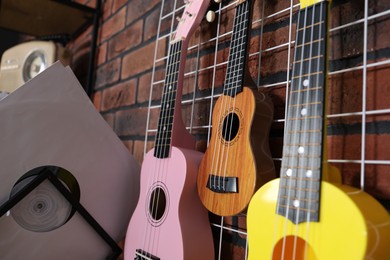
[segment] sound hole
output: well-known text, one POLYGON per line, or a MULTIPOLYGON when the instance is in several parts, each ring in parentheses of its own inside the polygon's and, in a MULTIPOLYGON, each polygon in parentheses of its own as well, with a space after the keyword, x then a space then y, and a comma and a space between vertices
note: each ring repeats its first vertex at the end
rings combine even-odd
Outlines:
POLYGON ((233 113, 230 113, 224 118, 222 132, 222 136, 224 139, 225 140, 229 142, 235 138, 238 132, 240 124, 238 115, 237 114, 232 112, 233 113))
POLYGON ((274 248, 272 260, 277 260, 292 260, 290 259, 303 260, 309 259, 312 260, 316 260, 317 258, 314 253, 314 251, 311 247, 306 241, 301 238, 297 236, 286 236, 278 241, 278 242, 274 248))
POLYGON ((156 187, 151 194, 149 204, 149 212, 154 221, 158 221, 164 216, 167 200, 166 202, 166 197, 165 193, 163 189, 159 187, 156 187))

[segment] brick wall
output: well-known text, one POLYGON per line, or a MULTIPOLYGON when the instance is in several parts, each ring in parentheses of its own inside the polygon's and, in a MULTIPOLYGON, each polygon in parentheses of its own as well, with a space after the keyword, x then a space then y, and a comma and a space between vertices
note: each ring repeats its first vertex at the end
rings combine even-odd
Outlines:
MULTIPOLYGON (((146 129, 155 129, 157 124, 158 108, 161 92, 161 84, 156 84, 150 94, 156 42, 161 5, 159 0, 105 0, 99 36, 96 77, 93 100, 96 107, 140 164, 143 160, 146 129), (148 109, 150 96, 154 107, 150 111, 150 121, 147 126, 148 109)), ((330 32, 329 63, 330 72, 328 90, 328 113, 335 116, 329 118, 327 124, 328 156, 342 172, 345 183, 359 187, 360 177, 361 124, 363 71, 359 69, 346 72, 338 71, 363 65, 363 22, 358 24, 330 32), (340 164, 336 160, 349 160, 340 164), (343 115, 356 112, 356 115, 343 115)), ((230 34, 224 35, 231 30, 234 14, 234 5, 222 11, 220 24, 203 22, 192 38, 189 46, 196 46, 200 42, 205 43, 189 50, 187 59, 183 93, 185 101, 196 97, 195 101, 183 104, 183 119, 187 127, 193 125, 192 133, 196 136, 198 150, 205 151, 209 132, 210 109, 215 101, 215 95, 220 94, 226 71, 226 62, 228 54, 230 34), (218 43, 209 40, 218 35, 218 43), (197 67, 200 72, 191 74, 197 67)), ((249 70, 252 77, 271 96, 275 108, 274 123, 271 130, 270 144, 276 167, 279 171, 283 139, 283 123, 279 122, 285 115, 286 84, 288 53, 289 47, 292 59, 293 45, 289 45, 290 11, 284 11, 265 20, 262 31, 260 19, 264 1, 256 0, 254 4, 254 13, 250 49, 249 70), (259 55, 260 41, 262 46, 261 63, 259 66, 259 55), (286 43, 285 47, 271 49, 286 43)), ((390 137, 389 112, 367 115, 365 160, 390 161, 390 137)), ((389 98, 390 86, 390 65, 370 67, 367 72, 367 80, 366 107, 367 111, 376 111, 390 108, 389 98)), ((367 48, 368 63, 390 60, 390 54, 390 19, 388 15, 368 21, 367 48)), ((367 163, 365 167, 365 189, 388 206, 390 199, 390 167, 385 164, 367 163)), ((334 28, 364 18, 364 1, 342 0, 333 2, 331 10, 330 27, 334 28)), ((221 247, 221 259, 244 259, 246 244, 246 235, 239 232, 224 230, 222 236, 222 245, 218 244, 220 239, 219 228, 212 228, 215 232, 215 241, 217 249, 221 247)), ((88 51, 87 46, 90 36, 90 29, 72 44, 76 54, 75 65, 79 64, 88 51)), ((223 219, 223 226, 242 231, 246 231, 245 214, 223 219)), ((290 1, 266 1, 264 12, 265 17, 271 15, 290 6, 290 1)), ((369 15, 390 9, 390 4, 387 0, 370 1, 369 15)), ((158 42, 158 57, 162 57, 166 54, 168 43, 166 37, 158 42)), ((156 66, 154 82, 164 79, 164 61, 156 66)), ((147 150, 153 147, 154 134, 151 130, 147 135, 147 150)), ((296 5, 293 9, 292 23, 292 41, 295 35, 296 5)), ((162 22, 160 28, 161 32, 169 32, 170 20, 162 22)), ((173 9, 173 1, 165 1, 164 14, 173 9)), ((212 223, 221 223, 220 217, 210 215, 212 223)), ((94 1, 78 1, 94 6, 94 1)), ((232 1, 223 1, 226 6, 232 1)))

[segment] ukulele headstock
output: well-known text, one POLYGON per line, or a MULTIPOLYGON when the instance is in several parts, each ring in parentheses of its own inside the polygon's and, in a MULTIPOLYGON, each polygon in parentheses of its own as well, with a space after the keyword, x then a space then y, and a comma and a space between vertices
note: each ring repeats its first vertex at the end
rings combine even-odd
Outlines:
POLYGON ((208 6, 211 0, 185 0, 186 5, 182 15, 179 19, 179 24, 178 24, 176 32, 172 38, 172 42, 177 42, 175 41, 183 40, 189 35, 191 35, 192 31, 196 29, 204 16, 208 6))

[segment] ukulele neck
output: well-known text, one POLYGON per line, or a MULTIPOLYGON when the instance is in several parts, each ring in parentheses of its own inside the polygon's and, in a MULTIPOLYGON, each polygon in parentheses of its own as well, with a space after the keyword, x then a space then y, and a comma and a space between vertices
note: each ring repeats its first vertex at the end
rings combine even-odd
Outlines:
POLYGON ((175 106, 179 111, 180 99, 177 97, 181 95, 181 93, 177 93, 182 90, 178 87, 178 83, 181 82, 180 78, 183 73, 183 66, 186 47, 185 41, 179 40, 171 43, 169 50, 164 84, 159 117, 155 142, 154 156, 157 158, 165 158, 169 157, 172 141, 172 136, 175 114, 175 106))
POLYGON ((298 17, 294 59, 288 105, 288 111, 285 126, 283 157, 280 175, 280 183, 277 207, 277 213, 289 219, 294 223, 313 221, 319 221, 320 197, 321 178, 323 154, 323 138, 325 95, 327 64, 327 49, 328 1, 324 1, 300 10, 298 17))
POLYGON ((236 9, 236 14, 234 19, 232 39, 231 38, 227 70, 223 91, 224 95, 228 95, 232 97, 241 92, 243 87, 245 73, 246 69, 247 49, 249 37, 249 33, 251 22, 251 0, 247 0, 245 1, 240 1, 236 9))

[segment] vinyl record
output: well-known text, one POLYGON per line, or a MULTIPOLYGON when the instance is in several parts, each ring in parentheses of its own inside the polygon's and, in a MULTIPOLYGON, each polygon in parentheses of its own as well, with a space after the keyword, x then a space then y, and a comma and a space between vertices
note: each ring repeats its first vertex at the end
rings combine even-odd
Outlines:
MULTIPOLYGON (((120 241, 124 237, 129 220, 138 200, 139 188, 139 166, 110 127, 96 110, 71 70, 63 67, 59 62, 55 64, 4 98, 0 102, 0 205, 4 204, 8 199, 32 181, 40 170, 51 170, 72 195, 92 216, 115 241, 120 241)), ((53 185, 49 180, 45 180, 40 184, 9 211, 0 218, 0 260, 29 259, 49 260, 56 259, 104 259, 112 251, 104 241, 53 185)))

